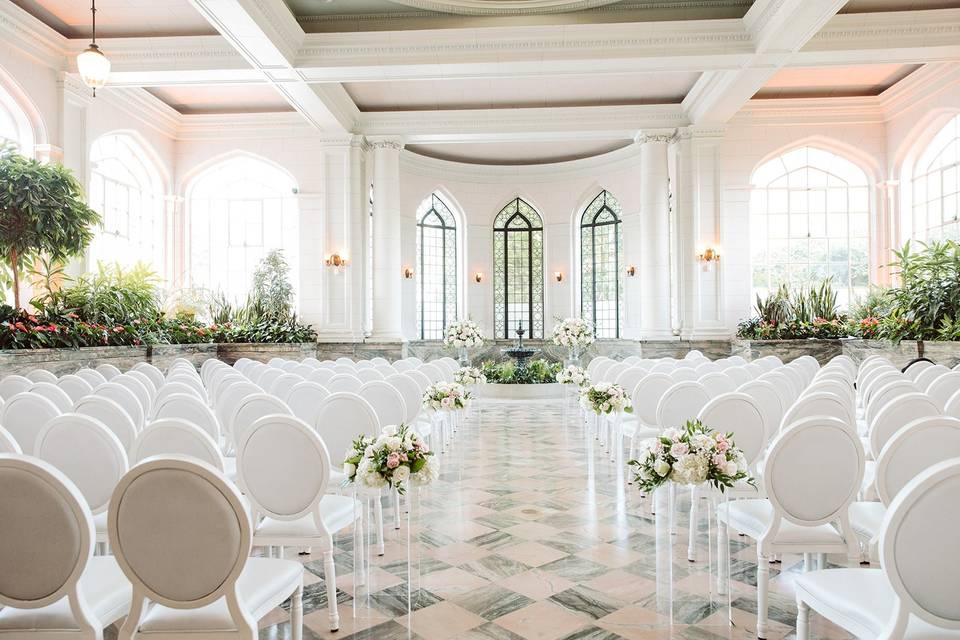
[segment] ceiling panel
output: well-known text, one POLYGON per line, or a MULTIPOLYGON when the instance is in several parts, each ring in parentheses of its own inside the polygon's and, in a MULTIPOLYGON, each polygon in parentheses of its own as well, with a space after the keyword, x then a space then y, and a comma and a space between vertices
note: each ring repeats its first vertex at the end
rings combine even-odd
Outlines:
POLYGON ((293 111, 291 106, 270 85, 238 85, 201 86, 191 85, 151 88, 147 90, 167 104, 183 114, 280 112, 293 111))
POLYGON ((810 97, 831 97, 876 96, 901 80, 921 66, 900 64, 873 65, 803 68, 789 68, 778 71, 754 97, 764 99, 810 97))
MULTIPOLYGON (((208 35, 217 33, 203 16, 194 9, 189 0, 99 0, 97 7, 97 34, 108 37, 163 36, 178 35, 208 35)), ((91 30, 90 3, 84 0, 10 0, 63 35, 70 38, 88 38, 91 30)))
POLYGON ((344 86, 361 111, 380 111, 575 106, 679 103, 700 76, 698 72, 653 74, 637 73, 604 75, 525 78, 457 79, 345 83, 344 86))
POLYGON ((551 141, 531 142, 493 143, 439 144, 406 145, 406 149, 417 154, 440 159, 476 164, 493 165, 518 165, 554 163, 590 157, 612 151, 629 145, 632 141, 628 139, 551 141))
POLYGON ((960 1, 956 0, 849 0, 839 13, 862 13, 937 9, 954 8, 960 8, 960 1))

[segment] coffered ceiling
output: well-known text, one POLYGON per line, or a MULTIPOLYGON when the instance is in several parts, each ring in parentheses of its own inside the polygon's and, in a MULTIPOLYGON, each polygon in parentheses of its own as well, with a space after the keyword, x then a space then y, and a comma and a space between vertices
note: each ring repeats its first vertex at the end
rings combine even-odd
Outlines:
MULTIPOLYGON (((921 87, 941 69, 960 62, 960 0, 461 0, 98 0, 99 43, 114 64, 109 85, 173 107, 183 117, 293 111, 325 136, 395 135, 404 137, 412 151, 435 157, 483 163, 555 162, 609 151, 625 145, 642 130, 688 126, 721 128, 750 101, 767 106, 800 98, 882 100, 901 85, 921 87)), ((90 31, 87 0, 13 0, 0 6, 0 31, 33 56, 41 49, 72 73, 75 55, 86 46, 90 31)))

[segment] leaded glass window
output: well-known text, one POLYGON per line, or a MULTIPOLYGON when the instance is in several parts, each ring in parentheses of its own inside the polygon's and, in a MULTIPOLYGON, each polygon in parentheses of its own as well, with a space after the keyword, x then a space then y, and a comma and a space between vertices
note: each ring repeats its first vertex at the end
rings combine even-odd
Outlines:
POLYGON ((164 210, 162 179, 158 170, 148 159, 146 151, 133 136, 122 134, 109 134, 99 138, 92 144, 90 157, 91 169, 89 199, 90 206, 101 214, 103 223, 89 249, 91 260, 130 266, 141 261, 157 271, 163 272, 164 210))
POLYGON ((855 297, 865 293, 869 283, 868 250, 870 203, 868 179, 864 171, 848 160, 828 151, 812 147, 801 147, 770 160, 754 170, 750 215, 753 291, 763 295, 783 284, 796 288, 816 284, 829 277, 837 291, 839 306, 845 306, 855 297))
POLYGON ((446 326, 457 318, 457 265, 456 226, 454 216, 442 199, 435 194, 431 194, 421 205, 417 218, 417 261, 419 273, 419 285, 417 289, 418 330, 421 340, 439 340, 443 338, 446 326))
POLYGON ((513 339, 515 330, 521 323, 529 338, 542 338, 544 329, 543 238, 542 220, 536 210, 522 199, 516 198, 504 207, 497 216, 494 223, 494 305, 496 338, 513 339))
POLYGON ((620 320, 620 302, 622 295, 622 280, 618 274, 622 256, 622 237, 620 225, 620 206, 616 199, 604 189, 586 208, 581 219, 580 233, 581 249, 581 317, 594 323, 597 338, 619 338, 620 320))
POLYGON ((934 137, 917 162, 912 183, 913 225, 916 237, 925 241, 947 239, 960 240, 960 116, 956 116, 934 137))

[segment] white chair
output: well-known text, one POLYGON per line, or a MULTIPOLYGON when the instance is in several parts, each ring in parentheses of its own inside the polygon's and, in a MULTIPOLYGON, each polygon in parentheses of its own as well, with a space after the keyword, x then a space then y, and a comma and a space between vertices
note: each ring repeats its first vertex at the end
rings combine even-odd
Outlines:
POLYGON ((15 374, 11 374, 4 377, 0 382, 0 398, 8 399, 20 393, 26 392, 33 386, 34 382, 27 377, 15 374))
POLYGON ((248 380, 231 384, 218 392, 214 411, 224 437, 232 436, 232 426, 231 422, 232 414, 243 398, 263 392, 259 387, 248 380))
POLYGON ((0 454, 0 473, 4 489, 0 494, 0 591, 0 636, 16 638, 97 640, 103 638, 103 630, 127 614, 131 604, 131 587, 112 556, 93 557, 95 532, 92 515, 84 497, 64 473, 43 460, 0 454))
POLYGON ((947 403, 953 395, 960 391, 960 371, 951 371, 938 377, 926 388, 926 393, 942 410, 946 409, 947 403))
POLYGON ((647 371, 638 367, 631 366, 619 374, 614 382, 624 389, 627 394, 631 394, 641 380, 647 375, 647 371))
POLYGON ((444 380, 446 375, 443 369, 435 364, 430 363, 420 366, 417 370, 427 376, 431 383, 432 384, 444 380))
POLYGON ((779 428, 780 433, 786 430, 793 424, 805 419, 817 416, 826 416, 835 418, 842 421, 852 433, 856 433, 856 422, 853 410, 848 403, 838 396, 828 392, 816 392, 798 399, 785 413, 779 428))
MULTIPOLYGON (((778 553, 845 554, 853 563, 859 559, 858 541, 849 523, 848 509, 859 489, 864 470, 864 453, 859 439, 840 419, 820 416, 799 421, 780 433, 771 445, 764 468, 763 485, 767 498, 736 500, 720 505, 717 516, 720 527, 720 540, 728 540, 727 526, 757 540, 757 638, 767 638, 769 570, 769 557, 778 553)), ((730 552, 725 547, 724 557, 730 552)))
POLYGON ((383 381, 384 377, 380 372, 373 368, 366 368, 362 369, 358 369, 354 375, 364 383, 374 381, 383 381))
POLYGON ((44 424, 61 413, 55 404, 43 396, 27 392, 23 392, 8 398, 0 408, 0 423, 16 440, 24 454, 33 455, 36 438, 44 424))
POLYGON ((117 437, 102 423, 94 418, 74 413, 57 416, 44 424, 37 437, 34 455, 56 467, 73 482, 85 499, 93 516, 97 543, 107 543, 107 529, 106 514, 112 491, 128 468, 128 459, 125 450, 117 437))
POLYGON ((269 415, 292 415, 288 405, 275 397, 265 393, 261 393, 245 397, 239 402, 231 416, 230 422, 233 441, 236 447, 243 438, 244 431, 260 418, 269 415))
POLYGON ((722 394, 735 391, 737 385, 724 371, 708 373, 697 378, 697 382, 705 388, 711 397, 716 397, 722 394))
POLYGON ((144 417, 148 415, 152 404, 152 400, 148 391, 143 382, 134 377, 127 374, 121 374, 120 376, 116 376, 109 381, 113 384, 118 384, 124 386, 132 392, 141 406, 144 417))
POLYGON ((668 374, 674 382, 697 381, 701 376, 697 373, 695 369, 688 367, 676 367, 668 374))
POLYGON ((864 417, 868 425, 873 421, 878 413, 889 404, 894 401, 898 402, 905 396, 921 392, 916 384, 907 380, 898 380, 885 385, 881 388, 875 390, 871 395, 865 408, 864 417))
POLYGON ((304 364, 299 364, 293 368, 288 372, 293 373, 298 375, 305 380, 308 376, 312 374, 315 369, 314 367, 304 364))
POLYGON ((918 418, 940 416, 941 412, 938 406, 923 393, 912 393, 901 396, 881 409, 870 423, 868 439, 870 452, 876 458, 890 437, 904 425, 918 418))
POLYGON ((668 374, 651 372, 646 375, 635 387, 631 398, 634 412, 624 417, 620 423, 620 429, 623 436, 630 439, 629 458, 633 458, 638 441, 651 437, 657 436, 661 430, 658 420, 657 409, 661 398, 666 391, 675 384, 668 374))
POLYGON ((386 378, 399 372, 394 367, 388 364, 379 364, 375 366, 374 370, 381 374, 385 378, 386 378))
POLYGON ((301 376, 291 373, 285 373, 274 380, 267 392, 275 396, 282 401, 286 401, 287 397, 294 386, 305 380, 301 376))
POLYGON ((920 359, 909 364, 903 372, 906 377, 915 381, 920 374, 921 373, 928 368, 935 366, 933 362, 924 359, 920 359))
POLYGON ((154 383, 153 379, 142 370, 132 369, 124 374, 134 378, 140 381, 146 389, 152 402, 155 397, 159 387, 154 383))
POLYGON ((122 372, 115 366, 111 364, 107 363, 102 363, 95 368, 108 382, 114 377, 121 375, 122 372))
POLYGON ((291 639, 302 639, 303 566, 298 562, 266 558, 250 558, 252 535, 250 520, 238 491, 213 467, 189 458, 152 459, 132 468, 116 487, 109 511, 110 540, 117 561, 133 588, 133 603, 118 636, 122 640, 144 637, 171 638, 252 639, 258 636, 258 620, 290 598, 291 639))
POLYGON ((408 376, 416 382, 420 387, 422 393, 433 384, 432 383, 429 378, 421 371, 412 369, 403 373, 408 376))
POLYGON ((317 358, 311 357, 305 357, 301 363, 314 369, 318 368, 321 363, 317 358))
POLYGON ((872 561, 879 559, 878 551, 879 534, 886 509, 902 488, 913 478, 927 468, 941 461, 960 456, 960 419, 943 416, 916 419, 901 427, 887 442, 876 461, 874 486, 879 501, 862 501, 851 504, 850 509, 851 525, 863 544, 868 558, 872 561))
POLYGON ((960 516, 956 508, 956 496, 960 494, 960 459, 951 459, 931 467, 909 482, 893 501, 883 521, 880 542, 881 569, 830 569, 799 575, 795 583, 798 608, 797 640, 809 640, 809 613, 812 608, 858 638, 906 639, 915 640, 934 638, 946 640, 960 638, 960 546, 957 531, 960 527, 960 516))
POLYGON ((138 431, 129 413, 113 400, 100 396, 92 395, 81 399, 74 405, 73 412, 96 419, 106 426, 117 438, 125 451, 129 452, 137 436, 138 431))
POLYGON ((28 390, 28 392, 40 395, 48 399, 56 405, 61 412, 66 412, 72 410, 73 402, 68 394, 63 390, 54 384, 49 382, 35 382, 28 390))
POLYGON ((405 360, 399 360, 392 363, 392 365, 396 372, 401 373, 414 369, 414 365, 410 362, 405 360))
POLYGON ((286 400, 287 405, 294 416, 311 425, 315 423, 322 401, 331 394, 326 388, 314 382, 304 381, 295 385, 291 390, 286 400))
POLYGON ((23 453, 22 449, 11 433, 1 426, 0 427, 0 454, 14 454, 19 455, 23 453))
POLYGON ((369 368, 373 368, 375 365, 368 360, 360 360, 355 363, 356 370, 360 370, 369 368))
POLYGON ((167 377, 166 381, 164 386, 175 383, 191 387, 200 398, 206 398, 207 393, 201 378, 194 374, 194 375, 175 374, 167 377))
MULTIPOLYGON (((93 388, 107 381, 106 377, 100 372, 92 368, 81 368, 74 374, 83 379, 93 388)), ((61 376, 61 380, 67 376, 61 376)))
POLYGON ((314 382, 324 387, 335 374, 331 368, 316 368, 307 378, 308 381, 314 382))
POLYGON ((352 364, 338 364, 333 367, 333 372, 337 375, 355 375, 356 371, 356 367, 352 364))
POLYGON ((415 424, 418 416, 422 408, 422 392, 419 385, 411 377, 401 374, 394 374, 385 378, 385 382, 395 387, 400 393, 404 400, 405 412, 404 422, 411 425, 415 424))
POLYGON ((158 391, 153 404, 150 417, 152 418, 155 414, 158 406, 166 401, 170 396, 179 395, 187 395, 192 396, 203 402, 206 402, 205 396, 198 394, 197 390, 191 385, 176 381, 166 382, 158 391))
POLYGON ((342 392, 357 393, 362 385, 362 381, 354 375, 350 374, 337 374, 330 378, 324 386, 332 393, 342 392))
POLYGON ((94 396, 104 397, 114 401, 126 411, 133 421, 135 426, 138 431, 143 428, 145 417, 142 406, 132 390, 127 387, 115 382, 107 382, 97 387, 94 391, 94 396))
POLYGON ((661 429, 674 428, 683 428, 686 422, 695 419, 703 407, 711 400, 712 396, 708 390, 698 381, 685 381, 676 383, 665 390, 659 399, 656 411, 656 423, 661 429))
POLYGON ((371 404, 378 416, 381 426, 392 425, 399 425, 404 422, 406 414, 406 408, 404 399, 400 391, 384 380, 376 380, 365 383, 360 389, 359 395, 371 404))
POLYGON ((381 357, 373 357, 375 358, 371 358, 371 362, 375 365, 388 365, 389 363, 385 358, 381 357))
POLYGON ((56 375, 50 371, 45 369, 36 369, 29 372, 26 376, 28 379, 35 383, 40 382, 44 382, 56 384, 58 379, 56 375))
POLYGON ((130 451, 129 461, 132 466, 154 456, 186 456, 200 460, 225 473, 225 462, 217 444, 210 435, 194 424, 182 419, 172 418, 160 418, 150 423, 138 435, 130 451))
POLYGON ((191 394, 174 394, 165 397, 162 402, 156 404, 153 420, 168 419, 177 419, 186 421, 198 427, 216 443, 220 444, 221 429, 214 413, 202 400, 191 394))
POLYGON ((731 379, 736 389, 737 388, 753 380, 754 376, 749 373, 743 366, 737 366, 735 367, 730 367, 723 372, 727 377, 731 379))
POLYGON ((355 365, 354 361, 350 357, 341 356, 336 359, 335 362, 336 365, 347 366, 354 367, 355 365))
POLYGON ((58 379, 57 384, 58 388, 60 388, 75 402, 89 394, 93 393, 93 387, 85 378, 72 374, 67 374, 58 379))
POLYGON ((738 393, 744 393, 752 398, 763 416, 765 433, 765 441, 769 443, 778 431, 783 417, 784 409, 781 403, 780 397, 771 383, 763 380, 752 380, 736 389, 738 393))
POLYGON ((282 369, 270 367, 263 371, 262 374, 255 378, 251 377, 252 380, 266 393, 275 380, 284 375, 285 372, 282 369))
MULTIPOLYGON (((329 494, 331 463, 329 452, 320 437, 305 423, 293 416, 268 416, 259 420, 247 430, 238 447, 238 479, 255 512, 254 544, 261 546, 320 546, 323 554, 324 580, 327 593, 330 630, 339 630, 333 538, 337 532, 362 521, 363 506, 351 497, 329 494)), ((361 562, 361 554, 354 554, 356 562, 361 562)))
POLYGON ((950 372, 951 370, 947 367, 938 364, 931 367, 924 368, 916 377, 914 381, 920 391, 926 391, 929 385, 940 376, 950 372))

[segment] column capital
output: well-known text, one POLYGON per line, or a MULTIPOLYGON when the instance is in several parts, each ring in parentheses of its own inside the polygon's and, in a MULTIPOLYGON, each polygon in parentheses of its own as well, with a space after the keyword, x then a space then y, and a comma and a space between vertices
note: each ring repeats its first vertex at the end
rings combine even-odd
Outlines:
POLYGON ((678 130, 674 129, 651 129, 644 130, 636 135, 634 140, 638 144, 643 145, 649 143, 669 143, 675 136, 678 130))
POLYGON ((399 151, 404 148, 404 143, 403 138, 396 136, 376 136, 372 137, 368 137, 367 142, 370 148, 374 150, 385 150, 387 149, 399 151))

